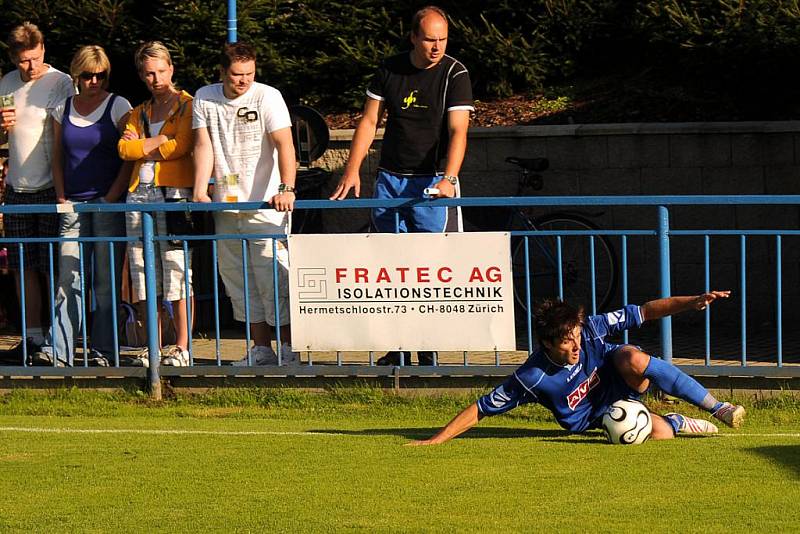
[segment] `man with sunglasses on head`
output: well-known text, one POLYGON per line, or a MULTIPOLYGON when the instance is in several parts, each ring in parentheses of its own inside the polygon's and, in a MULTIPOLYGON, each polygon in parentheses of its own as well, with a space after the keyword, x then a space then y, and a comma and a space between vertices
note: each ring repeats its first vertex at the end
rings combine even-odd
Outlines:
MULTIPOLYGON (((232 210, 214 213, 217 234, 287 234, 290 223, 290 215, 295 199, 295 155, 288 109, 279 90, 255 81, 256 55, 254 47, 244 42, 225 44, 221 56, 221 82, 198 89, 193 102, 193 128, 195 132, 194 161, 195 165, 194 196, 195 202, 211 202, 208 187, 211 175, 215 179, 213 202, 232 202, 232 210), (235 210, 235 202, 268 202, 275 209, 250 211, 235 210)), ((299 364, 299 354, 293 351, 290 343, 288 287, 288 255, 285 239, 278 240, 275 247, 278 267, 278 287, 273 289, 273 239, 247 240, 247 289, 244 284, 242 244, 238 238, 218 240, 219 268, 237 320, 245 322, 249 306, 250 332, 254 345, 236 365, 274 365, 278 363, 277 353, 271 347, 271 328, 280 329, 282 364, 299 364), (278 291, 278 313, 276 318, 274 290, 278 291)))
MULTIPOLYGON (((56 107, 75 92, 70 76, 45 63, 45 51, 43 34, 36 25, 26 22, 11 31, 7 41, 9 58, 18 67, 0 79, 0 95, 2 102, 0 129, 0 142, 7 139, 9 147, 8 169, 5 205, 56 204, 56 199, 51 168, 53 141, 53 129, 47 118, 56 107)), ((38 350, 45 340, 41 322, 41 301, 48 281, 42 274, 48 272, 49 266, 48 244, 44 243, 24 245, 24 263, 20 262, 19 247, 8 246, 9 267, 14 271, 18 295, 21 294, 21 272, 24 268, 26 336, 18 345, 1 355, 4 361, 21 364, 24 346, 29 356, 38 350)), ((29 238, 56 237, 58 230, 58 217, 56 213, 19 213, 4 215, 5 236, 20 239, 29 238)))

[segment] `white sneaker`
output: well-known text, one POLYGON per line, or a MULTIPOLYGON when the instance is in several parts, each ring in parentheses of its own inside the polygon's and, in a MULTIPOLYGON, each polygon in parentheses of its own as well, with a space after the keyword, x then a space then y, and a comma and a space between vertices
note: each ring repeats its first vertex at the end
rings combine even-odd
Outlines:
POLYGON ((739 428, 741 425, 745 416, 745 410, 743 406, 739 405, 734 405, 728 402, 724 402, 722 406, 715 412, 711 415, 720 420, 728 426, 734 428, 739 428))
POLYGON ((120 364, 121 366, 149 368, 149 359, 147 353, 134 356, 124 356, 120 357, 120 364))
POLYGON ((173 346, 166 354, 161 356, 161 365, 167 366, 186 367, 190 365, 189 352, 177 346, 173 346))
POLYGON ((289 343, 283 342, 281 345, 281 364, 286 365, 293 366, 300 365, 300 356, 299 352, 294 351, 289 343))
POLYGON ((718 429, 716 425, 706 420, 687 417, 676 413, 668 413, 663 416, 678 422, 678 432, 684 434, 711 434, 718 433, 718 429))
POLYGON ((242 359, 231 363, 231 365, 244 367, 249 366, 277 365, 277 356, 271 347, 263 346, 253 346, 250 350, 250 363, 248 363, 247 355, 242 359))

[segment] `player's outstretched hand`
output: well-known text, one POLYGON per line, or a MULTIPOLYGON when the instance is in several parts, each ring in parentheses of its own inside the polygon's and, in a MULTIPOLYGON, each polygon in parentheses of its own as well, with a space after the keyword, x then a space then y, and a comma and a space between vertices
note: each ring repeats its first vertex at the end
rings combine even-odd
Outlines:
POLYGON ((730 290, 720 291, 717 290, 699 295, 695 298, 694 305, 695 310, 703 310, 714 301, 719 298, 728 298, 731 292, 730 290))

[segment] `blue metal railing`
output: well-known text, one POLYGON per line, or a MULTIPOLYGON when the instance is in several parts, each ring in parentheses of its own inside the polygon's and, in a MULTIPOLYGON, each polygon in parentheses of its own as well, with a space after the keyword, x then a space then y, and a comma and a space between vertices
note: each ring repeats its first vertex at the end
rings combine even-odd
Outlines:
MULTIPOLYGON (((493 206, 579 207, 604 206, 656 207, 657 213, 649 229, 621 230, 516 230, 511 232, 513 237, 524 241, 524 273, 530 273, 534 259, 529 252, 528 241, 545 236, 555 236, 558 296, 564 298, 565 276, 562 267, 563 241, 569 239, 586 238, 591 279, 591 308, 597 311, 596 260, 596 240, 603 236, 620 240, 621 305, 629 304, 629 238, 634 236, 655 237, 658 249, 658 290, 652 292, 664 297, 671 295, 670 249, 672 237, 693 236, 703 238, 703 288, 712 289, 710 240, 717 235, 739 237, 739 286, 740 350, 739 367, 748 367, 747 336, 747 241, 750 236, 774 236, 776 251, 775 287, 776 339, 776 368, 784 368, 782 236, 800 236, 800 230, 679 230, 670 228, 670 206, 743 205, 790 206, 800 204, 800 195, 782 196, 691 196, 538 197, 437 199, 433 200, 405 199, 384 200, 358 199, 340 201, 304 200, 296 201, 296 209, 397 208, 417 205, 485 207, 493 206)), ((239 235, 187 236, 157 236, 154 232, 153 213, 165 211, 220 211, 232 209, 229 203, 194 204, 190 203, 166 203, 159 204, 121 204, 80 204, 73 206, 76 213, 141 211, 147 299, 147 342, 150 366, 147 375, 152 389, 160 389, 159 348, 158 323, 154 320, 158 315, 155 281, 155 242, 166 240, 183 240, 185 269, 189 272, 188 241, 210 240, 212 253, 215 351, 215 366, 222 365, 220 338, 220 319, 217 256, 219 239, 241 239, 243 265, 247 264, 247 239, 273 239, 273 286, 278 288, 277 245, 275 239, 285 236, 272 234, 250 235, 246 239, 239 235)), ((114 257, 113 242, 136 242, 137 238, 120 237, 116 238, 51 238, 25 239, 25 243, 49 243, 50 258, 49 273, 52 283, 55 279, 53 243, 78 240, 82 244, 105 240, 112 247, 111 262, 121 260, 114 257)), ((669 361, 673 356, 672 321, 667 317, 660 322, 660 354, 669 361)), ((704 315, 703 359, 705 367, 712 367, 711 312, 708 308, 704 315)), ((14 206, 1 206, 1 213, 53 213, 58 211, 56 206, 14 206)), ((249 359, 251 334, 249 325, 248 274, 244 267, 245 305, 245 337, 249 359)), ((523 289, 526 309, 530 309, 531 301, 538 296, 534 294, 530 276, 526 274, 523 289)), ((535 347, 530 314, 526 313, 525 328, 528 353, 535 347)), ((237 203, 238 210, 269 209, 267 204, 257 202, 237 203)), ((24 244, 15 239, 1 238, 0 245, 18 246, 24 263, 24 244)), ((186 302, 191 344, 192 299, 187 298, 186 302)), ((281 324, 277 290, 274 299, 276 324, 281 324)), ((282 363, 280 329, 276 328, 279 363, 282 363)), ((55 323, 53 305, 56 296, 50 289, 51 321, 55 323)), ((84 355, 88 349, 86 326, 82 325, 84 355)), ((68 368, 52 374, 75 375, 75 369, 68 368)), ((119 367, 119 350, 115 348, 114 365, 119 367)), ((369 352, 369 367, 374 366, 374 352, 369 352)), ((22 316, 22 335, 26 333, 25 312, 22 316)), ((343 366, 341 353, 337 353, 336 366, 343 366)), ((471 366, 466 351, 462 367, 471 366)), ((190 292, 188 277, 184 277, 188 296, 190 292)), ((495 354, 495 365, 500 365, 500 355, 495 354)), ((81 278, 85 276, 81 252, 81 278)), ((115 325, 118 303, 114 301, 115 325)), ((24 284, 21 299, 25 301, 24 284)), ((622 341, 628 342, 627 331, 622 341)), ((190 344, 189 351, 194 362, 190 344)))

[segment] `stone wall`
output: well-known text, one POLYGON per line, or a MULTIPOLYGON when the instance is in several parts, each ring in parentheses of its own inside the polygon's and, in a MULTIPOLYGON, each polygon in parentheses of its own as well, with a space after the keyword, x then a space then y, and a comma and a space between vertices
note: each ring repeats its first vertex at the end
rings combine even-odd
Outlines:
MULTIPOLYGON (((685 195, 800 194, 800 121, 778 122, 583 125, 471 128, 467 155, 461 174, 463 196, 511 196, 517 194, 518 172, 504 160, 507 156, 548 157, 551 168, 544 173, 544 186, 538 195, 685 195)), ((800 211, 794 206, 729 206, 681 206, 670 209, 672 229, 799 229, 800 211)), ((775 237, 749 237, 747 244, 747 300, 748 324, 766 326, 775 319, 775 237)), ((672 237, 672 293, 685 294, 703 290, 703 241, 701 237, 672 237)), ((629 239, 630 300, 636 302, 658 295, 657 249, 655 238, 634 237, 629 239)), ((740 293, 739 237, 712 237, 711 286, 729 288, 740 293)), ((603 212, 594 218, 600 226, 613 229, 635 229, 656 228, 656 207, 635 208, 610 206, 588 211, 603 212)), ((784 312, 789 319, 800 315, 791 304, 799 292, 798 237, 785 237, 783 247, 783 274, 784 312)), ((315 164, 334 172, 328 191, 333 188, 346 161, 352 130, 333 131, 328 152, 315 164)), ((351 210, 329 210, 324 214, 327 231, 355 231, 367 222, 367 214, 351 210)), ((380 130, 369 156, 362 165, 363 197, 370 197, 381 136, 380 130)), ((715 318, 738 321, 739 303, 716 307, 715 318)))

